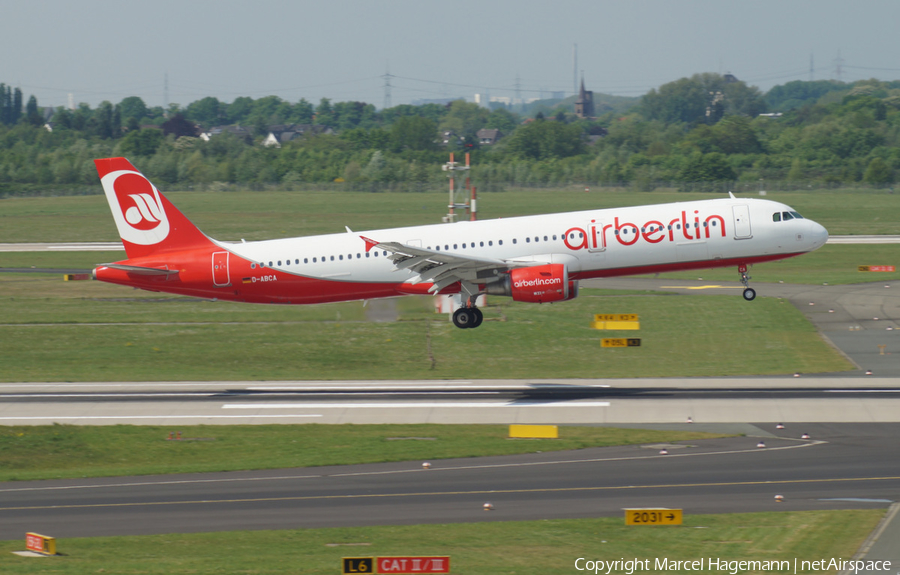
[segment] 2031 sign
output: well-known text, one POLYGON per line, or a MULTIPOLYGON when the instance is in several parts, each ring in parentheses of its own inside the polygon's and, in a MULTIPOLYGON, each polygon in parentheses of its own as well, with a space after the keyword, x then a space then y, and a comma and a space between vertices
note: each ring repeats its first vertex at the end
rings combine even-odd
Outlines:
POLYGON ((681 525, 683 518, 683 511, 680 509, 625 509, 625 515, 626 525, 681 525))

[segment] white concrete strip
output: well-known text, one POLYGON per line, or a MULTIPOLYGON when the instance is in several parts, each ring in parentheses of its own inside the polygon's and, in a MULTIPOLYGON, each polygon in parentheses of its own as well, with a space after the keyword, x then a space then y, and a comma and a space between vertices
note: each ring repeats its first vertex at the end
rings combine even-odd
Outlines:
POLYGON ((268 418, 286 418, 290 417, 303 418, 312 418, 323 417, 319 414, 289 414, 287 415, 148 415, 144 416, 140 415, 92 416, 36 416, 14 417, 0 417, 0 421, 49 421, 72 420, 76 421, 87 420, 122 420, 126 421, 135 420, 182 419, 208 419, 212 418, 219 419, 268 418))
POLYGON ((560 402, 548 401, 546 402, 432 402, 425 403, 419 402, 397 403, 297 403, 265 404, 223 404, 223 409, 368 409, 392 409, 411 408, 415 409, 428 408, 521 408, 538 407, 610 407, 610 402, 560 402))
POLYGON ((31 252, 76 251, 125 251, 121 242, 76 242, 74 243, 0 243, 0 252, 31 252))
POLYGON ((900 393, 900 389, 834 389, 830 390, 824 390, 824 392, 829 393, 900 393))
POLYGON ((326 386, 281 386, 247 387, 248 391, 265 391, 269 392, 282 391, 326 391, 330 392, 363 391, 383 392, 398 391, 408 391, 410 387, 415 387, 422 391, 478 391, 487 387, 493 390, 527 391, 541 389, 549 390, 558 389, 594 389, 609 388, 609 385, 495 385, 486 384, 482 385, 444 385, 429 383, 424 385, 414 382, 408 385, 378 385, 360 386, 348 385, 326 386))
POLYGON ((861 235, 859 236, 830 236, 826 243, 829 244, 895 244, 900 243, 900 236, 894 235, 885 235, 881 236, 875 235, 861 235))

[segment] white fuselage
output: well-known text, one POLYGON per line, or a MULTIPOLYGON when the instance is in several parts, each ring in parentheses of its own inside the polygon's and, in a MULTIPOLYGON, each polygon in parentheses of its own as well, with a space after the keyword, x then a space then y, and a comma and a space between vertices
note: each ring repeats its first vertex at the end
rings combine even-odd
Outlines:
POLYGON ((726 265, 736 262, 768 261, 812 251, 824 244, 828 237, 825 228, 811 220, 795 217, 773 219, 774 214, 797 214, 789 206, 769 200, 724 198, 719 199, 541 215, 490 220, 398 228, 242 243, 217 242, 222 247, 250 261, 283 273, 330 281, 398 284, 412 279, 415 273, 405 270, 397 270, 384 251, 376 249, 368 251, 361 235, 380 241, 389 241, 454 254, 502 260, 564 263, 574 279, 726 265))

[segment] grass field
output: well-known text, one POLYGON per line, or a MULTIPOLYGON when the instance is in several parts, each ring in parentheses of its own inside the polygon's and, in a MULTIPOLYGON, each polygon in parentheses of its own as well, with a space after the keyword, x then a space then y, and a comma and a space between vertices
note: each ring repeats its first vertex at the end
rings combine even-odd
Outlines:
POLYGON ((507 425, 285 425, 182 426, 177 428, 184 440, 167 441, 174 428, 151 426, 71 426, 67 425, 0 427, 0 481, 227 471, 308 467, 401 461, 416 461, 567 450, 609 446, 696 440, 724 436, 719 434, 570 426, 561 426, 559 439, 509 440, 507 425))
POLYGON ((94 282, 62 282, 58 275, 0 274, 0 339, 0 381, 101 381, 188 380, 532 378, 714 376, 842 371, 853 367, 821 340, 806 318, 785 300, 762 297, 749 306, 741 297, 655 294, 617 295, 587 289, 574 301, 550 305, 521 304, 501 297, 489 297, 484 326, 477 330, 458 330, 442 315, 434 314, 432 297, 396 299, 399 321, 388 323, 365 322, 365 310, 360 302, 311 306, 265 306, 174 297, 94 282), (642 348, 600 349, 600 337, 633 336, 634 332, 601 332, 591 329, 591 320, 596 313, 640 313, 642 348))
MULTIPOLYGON (((574 560, 651 559, 652 568, 656 559, 693 560, 716 558, 725 561, 758 560, 811 561, 835 558, 850 559, 884 513, 879 510, 853 510, 714 515, 686 515, 683 527, 625 527, 622 518, 607 518, 359 528, 344 528, 71 539, 56 542, 63 556, 43 559, 26 559, 9 554, 24 547, 24 542, 0 541, 0 571, 7 575, 114 573, 118 575, 173 575, 302 573, 308 575, 341 573, 341 557, 398 556, 450 556, 452 572, 473 575, 548 575, 577 573, 574 560)), ((731 573, 704 568, 707 573, 731 573)))
MULTIPOLYGON (((358 230, 438 223, 446 210, 446 195, 442 193, 268 192, 166 192, 167 196, 204 232, 220 240, 254 240, 328 233, 342 233, 345 225, 358 230)), ((118 236, 104 196, 91 196, 44 198, 9 198, 0 200, 0 242, 116 241, 118 236)), ((877 191, 840 192, 818 190, 805 192, 770 193, 766 198, 786 203, 825 226, 832 235, 900 234, 900 195, 877 191)), ((662 192, 643 193, 596 188, 588 194, 575 187, 559 190, 523 190, 480 194, 478 203, 480 219, 683 201, 721 197, 713 194, 662 192)))

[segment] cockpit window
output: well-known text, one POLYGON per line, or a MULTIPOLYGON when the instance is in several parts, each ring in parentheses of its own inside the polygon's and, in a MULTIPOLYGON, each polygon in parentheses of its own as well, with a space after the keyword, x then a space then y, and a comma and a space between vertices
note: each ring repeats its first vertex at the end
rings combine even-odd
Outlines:
POLYGON ((790 212, 783 212, 782 217, 783 215, 783 221, 794 219, 790 212))
POLYGON ((773 214, 773 222, 780 222, 781 220, 781 213, 779 212, 777 212, 773 214))
POLYGON ((802 215, 795 211, 791 211, 790 214, 792 214, 794 218, 799 219, 804 219, 802 215))

